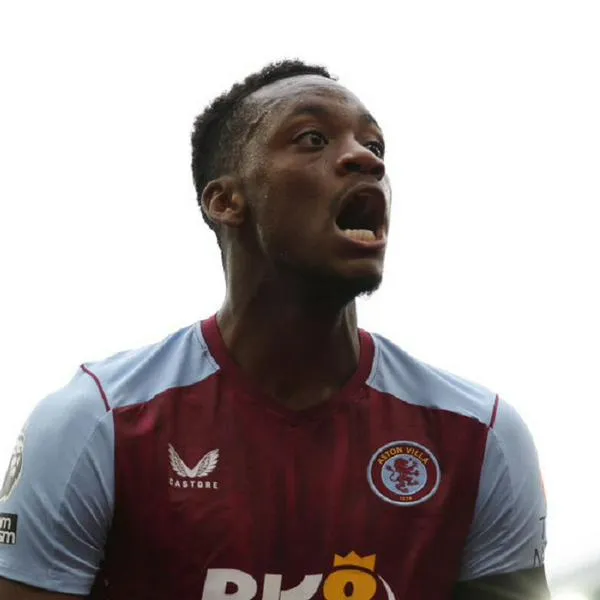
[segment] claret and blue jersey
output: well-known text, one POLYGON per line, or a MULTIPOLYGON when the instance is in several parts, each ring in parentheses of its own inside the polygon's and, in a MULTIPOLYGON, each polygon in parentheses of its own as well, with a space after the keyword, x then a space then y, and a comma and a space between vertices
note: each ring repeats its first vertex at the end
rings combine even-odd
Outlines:
POLYGON ((543 562, 545 505, 536 453, 530 434, 513 408, 488 390, 420 362, 383 337, 360 331, 360 361, 354 376, 332 400, 302 412, 286 410, 261 393, 260 386, 248 379, 229 356, 214 317, 179 331, 155 345, 82 366, 70 384, 40 402, 22 432, 1 494, 0 576, 53 591, 118 600, 165 598, 216 600, 263 600, 448 598, 456 582, 538 566, 543 562))

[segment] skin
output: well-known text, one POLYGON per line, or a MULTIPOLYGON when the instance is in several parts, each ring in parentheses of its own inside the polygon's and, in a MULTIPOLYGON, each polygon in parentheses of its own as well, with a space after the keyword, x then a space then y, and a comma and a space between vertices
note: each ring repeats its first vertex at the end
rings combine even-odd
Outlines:
MULTIPOLYGON (((244 151, 244 160, 238 171, 215 180, 206 187, 202 200, 204 211, 219 225, 227 288, 226 298, 217 318, 225 342, 238 364, 281 404, 297 411, 325 401, 343 386, 356 369, 360 355, 355 300, 358 295, 372 292, 379 286, 383 273, 385 246, 375 250, 359 249, 344 241, 334 226, 343 194, 359 181, 376 184, 387 201, 382 235, 388 236, 391 193, 379 147, 383 139, 381 131, 358 98, 338 84, 319 76, 300 76, 277 82, 252 95, 248 101, 256 104, 258 115, 251 128, 244 151), (293 114, 302 105, 307 103, 322 109, 317 113, 293 114)), ((535 600, 549 597, 543 567, 511 574, 494 576, 457 584, 452 600, 535 600)), ((0 578, 0 600, 65 600, 76 596, 47 592, 0 578)))
POLYGON ((325 401, 345 384, 358 365, 359 346, 355 304, 356 295, 373 292, 382 280, 385 248, 364 250, 351 246, 334 226, 343 194, 360 181, 377 185, 386 200, 384 235, 388 233, 391 192, 382 156, 383 133, 358 98, 337 83, 319 76, 299 76, 280 81, 261 89, 247 100, 260 108, 244 150, 245 159, 238 173, 215 180, 206 187, 202 200, 204 211, 220 227, 227 288, 226 299, 217 317, 225 342, 236 361, 278 402, 297 411, 325 401), (309 105, 316 110, 309 112, 297 112, 309 105))

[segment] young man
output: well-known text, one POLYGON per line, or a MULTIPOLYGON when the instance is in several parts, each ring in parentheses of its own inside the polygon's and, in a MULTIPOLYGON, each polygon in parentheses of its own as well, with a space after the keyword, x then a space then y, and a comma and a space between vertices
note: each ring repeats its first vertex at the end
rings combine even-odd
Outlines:
POLYGON ((72 382, 37 405, 23 432, 1 495, 0 600, 59 599, 70 595, 112 599, 243 600, 354 600, 543 598, 547 592, 543 567, 545 503, 535 449, 527 429, 511 407, 484 388, 419 362, 389 341, 357 328, 355 297, 373 292, 381 282, 389 221, 391 189, 385 174, 383 135, 375 119, 353 94, 333 80, 325 69, 290 60, 269 66, 221 96, 197 119, 192 139, 194 179, 204 217, 218 237, 227 283, 227 295, 219 313, 152 346, 82 366, 72 382))

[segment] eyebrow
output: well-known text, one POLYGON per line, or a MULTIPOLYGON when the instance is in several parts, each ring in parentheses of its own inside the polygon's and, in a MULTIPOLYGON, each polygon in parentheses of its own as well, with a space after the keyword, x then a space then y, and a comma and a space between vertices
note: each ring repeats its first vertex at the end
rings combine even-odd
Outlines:
MULTIPOLYGON (((328 118, 332 117, 334 113, 323 105, 315 103, 304 103, 299 105, 287 115, 287 118, 292 118, 298 116, 306 115, 313 116, 317 118, 328 118)), ((380 129, 381 129, 375 118, 368 112, 364 112, 359 115, 359 121, 365 125, 373 125, 380 129)))

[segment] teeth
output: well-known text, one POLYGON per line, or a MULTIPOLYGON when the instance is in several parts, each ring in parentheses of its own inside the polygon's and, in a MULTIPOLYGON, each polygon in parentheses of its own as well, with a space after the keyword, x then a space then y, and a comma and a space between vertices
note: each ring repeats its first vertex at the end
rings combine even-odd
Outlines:
POLYGON ((363 241, 373 241, 377 239, 373 231, 362 229, 346 229, 342 231, 346 236, 356 240, 363 241))

